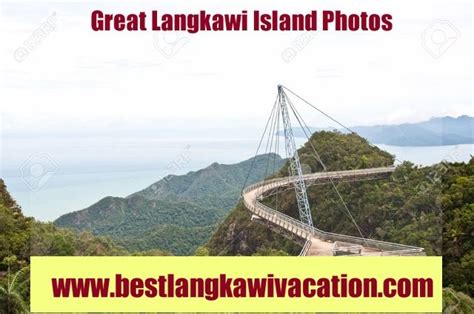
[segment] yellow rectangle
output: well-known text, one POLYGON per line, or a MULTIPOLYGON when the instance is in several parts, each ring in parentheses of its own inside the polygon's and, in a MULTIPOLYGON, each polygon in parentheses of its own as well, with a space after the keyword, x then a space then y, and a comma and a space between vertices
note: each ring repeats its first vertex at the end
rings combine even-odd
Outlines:
MULTIPOLYGON (((194 311, 287 312, 313 312, 317 311, 334 312, 356 312, 367 311, 390 312, 441 312, 442 294, 441 257, 31 257, 31 311, 36 312, 49 312, 70 311, 79 312, 92 311, 96 312, 105 311, 137 312, 142 311, 180 312, 194 311), (192 297, 169 297, 167 289, 181 288, 180 293, 190 292, 191 287, 190 283, 185 289, 184 283, 186 279, 176 282, 177 278, 218 278, 224 274, 227 279, 244 278, 245 284, 258 278, 266 278, 266 297, 249 297, 246 290, 247 297, 227 296, 225 291, 214 300, 207 300, 205 295, 215 296, 211 279, 207 279, 209 293, 192 297), (57 287, 60 277, 64 284, 66 279, 89 278, 94 280, 98 278, 109 279, 109 297, 53 297, 53 277, 57 287), (268 278, 279 278, 280 289, 285 279, 298 278, 287 282, 284 291, 285 297, 268 297, 268 288, 273 282, 268 278), (432 285, 432 297, 412 297, 416 289, 420 295, 420 281, 414 281, 414 278, 430 278, 432 285), (372 285, 377 280, 377 290, 387 294, 382 297, 370 297, 358 296, 362 290, 361 285, 372 285), (174 287, 165 286, 162 279, 161 293, 148 288, 156 281, 156 289, 160 288, 158 282, 159 276, 175 283, 174 287), (335 297, 337 294, 341 295, 344 284, 354 297, 335 297), (135 297, 115 297, 115 293, 125 295, 125 286, 128 286, 128 292, 134 291, 135 297), (116 274, 121 274, 120 289, 116 291, 116 274), (334 283, 328 288, 327 281, 339 279, 339 283, 334 283), (407 297, 396 296, 386 297, 394 291, 407 297), (306 296, 298 294, 298 288, 307 292, 306 296), (333 292, 334 286, 338 287, 339 291, 333 292), (386 291, 382 289, 385 285, 389 286, 386 291), (288 290, 293 287, 291 297, 288 290), (329 288, 331 296, 326 297, 329 288), (174 279, 167 276, 173 273, 174 279), (316 291, 319 296, 312 296, 316 291), (389 277, 396 281, 388 281, 389 277), (151 279, 145 284, 147 277, 151 279), (145 295, 146 290, 151 297, 145 295), (364 282, 363 278, 371 279, 364 282), (137 279, 131 284, 133 278, 137 279)), ((230 281, 238 286, 237 293, 249 287, 242 288, 243 282, 230 281)), ((372 292, 371 288, 366 290, 372 292)))

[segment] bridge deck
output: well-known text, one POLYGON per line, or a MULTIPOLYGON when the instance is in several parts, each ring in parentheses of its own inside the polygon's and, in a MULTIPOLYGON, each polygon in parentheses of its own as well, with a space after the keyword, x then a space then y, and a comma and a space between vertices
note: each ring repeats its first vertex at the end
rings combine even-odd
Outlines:
MULTIPOLYGON (((336 255, 336 252, 343 254, 348 251, 351 254, 367 256, 370 255, 424 255, 422 248, 350 236, 326 232, 316 228, 311 227, 289 216, 275 210, 265 205, 260 202, 264 196, 271 194, 285 188, 291 187, 295 178, 288 177, 259 182, 244 189, 242 196, 246 207, 252 214, 295 235, 307 241, 302 251, 301 255, 323 256, 336 255)), ((339 181, 347 181, 364 178, 386 176, 394 171, 394 167, 386 167, 384 168, 377 168, 356 170, 315 173, 304 175, 304 179, 307 186, 326 182, 330 180, 339 181)))

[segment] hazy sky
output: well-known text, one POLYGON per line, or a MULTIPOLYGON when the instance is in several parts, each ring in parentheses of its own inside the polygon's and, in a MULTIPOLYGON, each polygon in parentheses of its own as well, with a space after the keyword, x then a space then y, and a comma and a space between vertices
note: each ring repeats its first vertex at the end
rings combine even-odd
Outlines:
MULTIPOLYGON (((469 114, 474 116, 472 104, 472 1, 353 1, 232 1, 137 1, 44 1, 0 0, 0 51, 2 65, 0 69, 0 176, 5 178, 10 191, 28 214, 48 221, 65 212, 84 208, 106 195, 124 196, 147 186, 163 175, 200 169, 214 162, 237 162, 252 156, 276 95, 277 84, 284 84, 348 126, 422 121, 434 116, 469 114), (237 13, 244 9, 304 13, 314 10, 341 10, 347 14, 363 12, 392 14, 394 28, 389 32, 205 32, 196 34, 147 32, 93 32, 90 27, 90 13, 98 8, 113 14, 155 10, 163 12, 195 13, 200 10, 224 13, 237 13), (190 162, 178 170, 168 169, 190 144, 190 162)), ((330 125, 327 120, 300 102, 294 102, 309 125, 320 128, 330 125)))
MULTIPOLYGON (((257 1, 239 1, 235 4, 219 1, 154 1, 79 2, 67 1, 16 1, 1 1, 1 50, 2 58, 1 121, 4 134, 49 132, 57 134, 155 128, 181 129, 226 128, 252 133, 263 125, 273 102, 278 82, 284 84, 348 125, 359 125, 418 121, 441 115, 473 114, 472 101, 472 1, 306 1, 274 1, 259 5, 257 1), (90 13, 95 9, 122 13, 155 10, 170 12, 194 12, 201 9, 217 12, 238 12, 243 9, 256 9, 306 13, 310 10, 338 9, 352 13, 389 13, 393 15, 394 29, 390 32, 245 32, 197 33, 109 32, 95 33, 90 28, 90 13), (32 47, 25 44, 38 29, 47 34, 32 47)), ((319 126, 327 123, 315 113, 302 110, 309 124, 319 126)))

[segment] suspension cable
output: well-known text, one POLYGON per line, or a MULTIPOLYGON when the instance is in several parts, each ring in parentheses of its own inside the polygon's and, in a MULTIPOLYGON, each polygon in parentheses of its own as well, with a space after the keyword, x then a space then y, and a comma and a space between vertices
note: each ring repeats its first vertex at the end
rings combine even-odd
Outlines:
MULTIPOLYGON (((305 128, 306 124, 290 100, 289 102, 288 102, 292 111, 298 122, 309 142, 324 170, 326 170, 327 169, 325 165, 319 155, 317 151, 312 144, 311 139, 306 133, 305 128)), ((352 222, 361 236, 361 237, 365 239, 365 237, 362 232, 361 228, 359 227, 347 205, 339 191, 333 179, 331 177, 330 180, 331 184, 338 196, 338 197, 343 205, 345 210, 345 212, 348 217, 352 222)))
POLYGON ((296 108, 288 97, 287 98, 288 102, 292 111, 301 127, 305 135, 308 140, 309 144, 314 152, 317 160, 321 165, 324 171, 328 170, 327 169, 327 168, 315 147, 310 139, 311 131, 309 127, 308 127, 299 113, 296 109, 296 108))
MULTIPOLYGON (((325 116, 329 119, 348 131, 353 134, 355 134, 361 136, 356 132, 350 128, 343 124, 320 109, 313 105, 311 103, 300 96, 285 86, 281 86, 288 91, 293 95, 302 101, 306 104, 313 108, 325 116)), ((376 145, 371 142, 366 138, 364 138, 371 147, 376 147, 376 145)), ((403 162, 394 155, 394 161, 395 161, 401 164, 403 162)))
POLYGON ((247 175, 242 187, 241 192, 243 192, 244 188, 245 188, 256 160, 256 158, 260 149, 262 143, 268 128, 269 123, 277 105, 278 97, 278 95, 276 98, 269 117, 266 123, 266 125, 262 135, 260 139, 259 144, 256 151, 255 155, 253 159, 247 175))
MULTIPOLYGON (((276 123, 275 123, 278 110, 278 104, 277 104, 274 111, 272 112, 271 116, 270 127, 266 144, 265 155, 266 153, 266 164, 265 171, 263 175, 263 181, 266 181, 268 176, 268 171, 270 163, 273 144, 273 140, 275 129, 274 131, 275 127, 276 123)), ((264 188, 263 184, 260 188, 260 192, 262 193, 264 188)))
POLYGON ((242 240, 241 235, 242 237, 243 232, 249 227, 253 220, 249 219, 248 223, 242 228, 238 234, 234 236, 232 240, 224 246, 224 248, 217 253, 216 256, 220 256, 224 253, 225 253, 228 248, 233 244, 234 244, 236 240, 242 240))
MULTIPOLYGON (((280 150, 279 146, 280 140, 280 133, 279 135, 280 129, 280 110, 278 110, 277 123, 277 128, 276 132, 277 132, 275 137, 276 139, 276 153, 279 157, 280 155, 280 150)), ((278 192, 275 196, 275 210, 279 211, 278 210, 278 192)), ((274 172, 275 174, 275 171, 274 172)))
POLYGON ((282 87, 298 98, 308 105, 310 106, 325 116, 345 129, 352 133, 357 133, 351 129, 335 119, 323 111, 313 105, 306 100, 301 97, 288 88, 284 86, 282 87))

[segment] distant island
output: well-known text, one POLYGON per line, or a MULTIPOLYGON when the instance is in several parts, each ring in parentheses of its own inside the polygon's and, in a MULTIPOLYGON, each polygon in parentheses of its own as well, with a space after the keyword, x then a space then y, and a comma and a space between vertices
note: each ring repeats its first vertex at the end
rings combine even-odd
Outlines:
MULTIPOLYGON (((376 144, 383 144, 395 146, 436 146, 466 144, 470 144, 474 143, 474 117, 463 115, 456 118, 447 116, 433 118, 427 121, 415 123, 406 123, 395 125, 357 126, 350 127, 352 130, 369 141, 376 144)), ((293 128, 294 136, 301 137, 305 137, 304 131, 300 128, 293 128)), ((312 133, 322 130, 332 130, 329 128, 322 128, 310 127, 312 133)), ((339 131, 344 132, 344 130, 339 131)))

